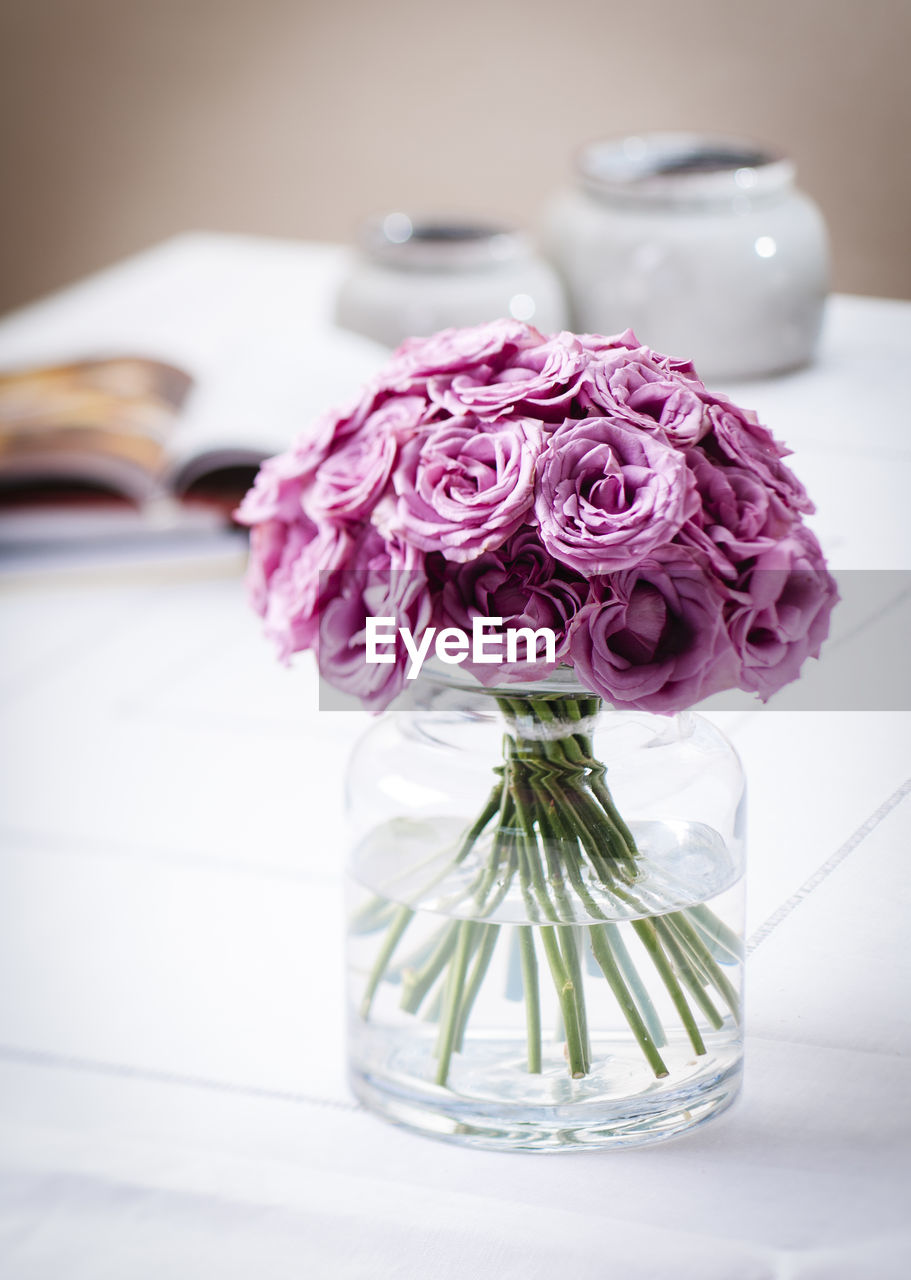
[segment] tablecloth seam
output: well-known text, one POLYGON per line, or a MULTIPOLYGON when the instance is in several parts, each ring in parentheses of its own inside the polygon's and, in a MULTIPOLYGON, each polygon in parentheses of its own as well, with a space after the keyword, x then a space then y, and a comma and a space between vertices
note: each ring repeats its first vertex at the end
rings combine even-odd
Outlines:
POLYGON ((31 853, 80 858, 96 857, 147 861, 156 866, 165 866, 195 871, 200 870, 243 875, 266 881, 287 881, 300 886, 336 887, 341 881, 340 873, 315 874, 303 868, 277 863, 258 863, 190 850, 175 850, 164 845, 142 846, 123 841, 99 840, 47 831, 14 827, 0 823, 0 857, 26 849, 31 853))
POLYGON ((807 878, 793 894, 773 912, 759 928, 748 938, 746 950, 749 956, 781 923, 788 916, 865 840, 911 791, 911 777, 894 791, 811 876, 807 878))
POLYGON ((32 1049, 0 1043, 0 1060, 30 1066, 127 1079, 133 1079, 142 1083, 172 1085, 237 1096, 292 1103, 351 1112, 364 1112, 363 1106, 357 1102, 288 1090, 246 1084, 161 1069, 134 1066, 129 1064, 32 1049))

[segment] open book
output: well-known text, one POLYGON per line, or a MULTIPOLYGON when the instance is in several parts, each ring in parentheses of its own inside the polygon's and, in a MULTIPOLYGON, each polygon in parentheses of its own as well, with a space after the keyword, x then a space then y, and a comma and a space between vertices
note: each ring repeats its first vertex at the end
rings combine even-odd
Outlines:
POLYGON ((188 488, 172 456, 175 436, 179 436, 178 413, 193 382, 187 373, 163 362, 141 358, 116 357, 0 374, 0 505, 60 500, 69 495, 98 493, 140 503, 169 488, 178 495, 188 488))
POLYGON ((331 325, 335 288, 344 268, 344 252, 334 246, 202 234, 181 236, 0 321, 0 549, 70 539, 155 535, 172 530, 224 527, 263 458, 279 451, 327 409, 347 400, 389 357, 385 349, 331 325))

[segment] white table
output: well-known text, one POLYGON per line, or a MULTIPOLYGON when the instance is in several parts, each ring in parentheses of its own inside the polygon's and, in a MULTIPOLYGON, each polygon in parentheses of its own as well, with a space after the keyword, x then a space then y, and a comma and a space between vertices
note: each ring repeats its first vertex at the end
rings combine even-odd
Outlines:
MULTIPOLYGON (((911 1184, 909 875, 911 716, 906 712, 720 713, 746 763, 751 789, 747 1076, 742 1100, 727 1114, 686 1137, 644 1150, 556 1157, 478 1153, 411 1136, 358 1109, 344 1085, 340 771, 365 716, 317 712, 309 660, 289 674, 274 663, 243 600, 236 543, 202 557, 53 571, 13 568, 2 577, 5 644, 0 679, 5 754, 0 781, 0 1274, 12 1280, 279 1277, 592 1278, 903 1280, 911 1271, 907 1202, 911 1184)), ((909 569, 910 426, 904 381, 911 354, 911 304, 836 297, 819 363, 810 371, 737 390, 796 451, 795 466, 821 508, 815 524, 837 566, 909 569)), ((188 272, 204 258, 228 290, 232 279, 308 282, 325 302, 341 261, 336 251, 218 236, 180 241, 188 272)), ((17 358, 33 342, 67 337, 60 311, 44 305, 0 323, 0 360, 17 358)), ((70 293, 72 342, 82 332, 70 293)), ((870 620, 870 661, 876 661, 876 620, 870 620)))

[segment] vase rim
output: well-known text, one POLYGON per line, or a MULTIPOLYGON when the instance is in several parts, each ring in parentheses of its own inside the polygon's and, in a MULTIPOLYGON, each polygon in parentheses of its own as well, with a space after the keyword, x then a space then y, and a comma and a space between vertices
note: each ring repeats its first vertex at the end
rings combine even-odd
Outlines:
POLYGON ((425 662, 419 679, 428 683, 488 696, 493 698, 524 697, 540 694, 549 694, 567 697, 577 697, 597 698, 606 705, 611 705, 603 697, 582 684, 573 668, 569 666, 560 666, 546 676, 523 681, 513 681, 488 685, 477 679, 469 670, 457 665, 446 664, 434 657, 425 662))

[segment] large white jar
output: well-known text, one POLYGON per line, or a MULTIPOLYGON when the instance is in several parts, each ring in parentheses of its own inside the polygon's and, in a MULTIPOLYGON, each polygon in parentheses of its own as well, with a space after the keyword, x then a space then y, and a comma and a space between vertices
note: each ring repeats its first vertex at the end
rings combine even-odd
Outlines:
POLYGON ((787 158, 740 141, 685 133, 660 133, 591 143, 576 156, 576 187, 557 197, 545 216, 542 241, 567 284, 574 329, 609 334, 632 327, 642 342, 677 358, 690 357, 703 378, 740 378, 772 373, 800 366, 811 359, 820 330, 828 276, 827 236, 819 209, 794 186, 794 166, 787 158))

